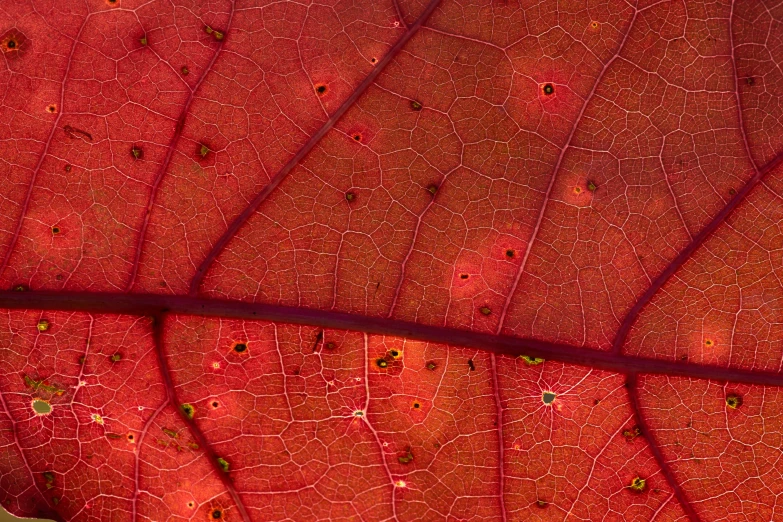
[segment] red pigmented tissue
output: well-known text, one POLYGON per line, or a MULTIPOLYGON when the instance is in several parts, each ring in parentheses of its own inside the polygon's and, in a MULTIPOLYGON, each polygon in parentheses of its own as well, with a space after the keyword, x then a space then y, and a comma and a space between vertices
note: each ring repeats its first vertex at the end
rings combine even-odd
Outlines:
POLYGON ((773 0, 624 2, 455 0, 294 3, 289 2, 92 0, 82 3, 24 0, 0 4, 0 506, 14 515, 66 521, 220 520, 237 521, 758 521, 781 520, 783 440, 783 233, 783 3, 773 0))

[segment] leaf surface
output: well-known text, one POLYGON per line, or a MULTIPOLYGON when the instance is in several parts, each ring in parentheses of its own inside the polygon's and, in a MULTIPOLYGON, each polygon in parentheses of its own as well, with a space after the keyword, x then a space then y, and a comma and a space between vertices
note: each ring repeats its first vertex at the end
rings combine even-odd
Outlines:
POLYGON ((783 5, 773 0, 626 2, 605 1, 503 2, 448 0, 349 3, 165 2, 91 0, 84 2, 18 2, 0 6, 0 176, 0 364, 0 504, 13 514, 67 520, 759 520, 779 520, 783 439, 780 306, 783 139, 783 5))

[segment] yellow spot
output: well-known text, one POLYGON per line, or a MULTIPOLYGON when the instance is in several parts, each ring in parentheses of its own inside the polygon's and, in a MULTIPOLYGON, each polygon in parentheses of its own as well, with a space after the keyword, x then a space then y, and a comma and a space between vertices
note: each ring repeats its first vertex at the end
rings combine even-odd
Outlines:
POLYGON ((646 480, 639 477, 635 477, 631 482, 631 483, 628 487, 632 490, 636 492, 641 492, 645 490, 646 486, 646 480))
POLYGON ((395 486, 400 488, 404 488, 407 487, 407 483, 403 480, 399 480, 395 482, 395 486))
POLYGON ((734 409, 738 408, 742 403, 742 399, 739 395, 731 394, 726 397, 726 403, 729 408, 734 409))
POLYGON ((105 424, 104 423, 104 421, 101 415, 97 414, 92 414, 92 420, 98 424, 101 425, 105 424))
POLYGON ((220 369, 220 363, 218 362, 213 362, 212 365, 213 368, 216 369, 220 369))
POLYGON ((525 363, 532 366, 537 365, 538 365, 544 362, 544 359, 535 357, 531 357, 526 355, 522 355, 520 356, 519 356, 525 363))
POLYGON ((41 332, 46 332, 49 328, 49 322, 46 320, 41 320, 40 319, 37 325, 37 329, 41 332))

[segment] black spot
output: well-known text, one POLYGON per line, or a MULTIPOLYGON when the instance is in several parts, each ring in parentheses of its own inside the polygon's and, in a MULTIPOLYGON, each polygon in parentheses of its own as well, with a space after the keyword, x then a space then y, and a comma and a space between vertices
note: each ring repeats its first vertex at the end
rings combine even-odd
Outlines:
POLYGON ((726 403, 729 408, 735 409, 739 407, 743 404, 743 397, 738 394, 731 393, 726 396, 726 403))
POLYGON ((353 135, 353 139, 358 142, 361 141, 362 137, 360 133, 359 135, 358 133, 353 135))
POLYGON ((469 275, 464 273, 462 273, 461 275, 460 273, 460 278, 464 280, 469 278, 469 275))
POLYGON ((17 47, 17 43, 15 40, 11 39, 6 44, 9 49, 14 49, 17 47))
POLYGON ((51 228, 53 234, 55 234, 55 235, 60 233, 60 228, 56 226, 55 226, 51 228))
POLYGON ((415 409, 419 409, 421 406, 422 405, 418 402, 414 402, 413 406, 415 409))
POLYGON ((242 353, 246 351, 248 346, 244 343, 236 343, 234 346, 234 350, 238 353, 242 353))
POLYGON ((470 369, 470 371, 475 371, 476 368, 473 360, 471 359, 468 360, 468 365, 470 369))
POLYGON ((505 255, 509 258, 513 258, 515 254, 514 250, 510 249, 508 249, 507 251, 506 249, 505 255))
POLYGON ((127 437, 129 441, 133 441, 134 439, 134 435, 129 433, 127 437))
POLYGON ((222 511, 218 509, 216 509, 212 511, 211 515, 213 519, 221 519, 222 517, 222 511))
POLYGON ((217 401, 213 401, 212 403, 212 407, 215 408, 216 408, 220 405, 219 404, 217 401))
POLYGON ((399 356, 399 351, 397 350, 392 350, 388 353, 393 357, 395 357, 395 358, 399 356))
POLYGON ((553 94, 555 92, 555 88, 553 84, 549 83, 548 83, 543 86, 543 90, 544 94, 548 96, 553 94))
POLYGON ((327 88, 325 85, 321 84, 319 85, 317 85, 315 89, 318 94, 321 95, 325 94, 327 90, 327 88))
POLYGON ((377 63, 377 59, 374 57, 370 60, 373 64, 377 63))

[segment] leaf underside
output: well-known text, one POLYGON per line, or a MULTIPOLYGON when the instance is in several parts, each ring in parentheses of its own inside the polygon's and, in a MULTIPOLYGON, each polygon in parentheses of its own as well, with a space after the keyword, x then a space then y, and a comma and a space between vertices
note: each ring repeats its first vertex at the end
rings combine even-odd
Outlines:
POLYGON ((87 2, 17 2, 0 4, 0 177, 0 505, 15 515, 63 520, 506 520, 779 520, 783 440, 783 242, 783 2, 770 0, 637 2, 448 0, 302 4, 293 2, 91 0, 87 2))

